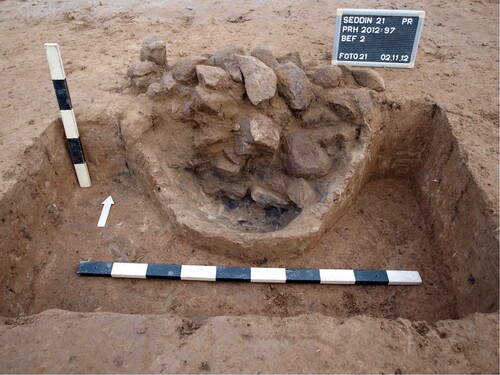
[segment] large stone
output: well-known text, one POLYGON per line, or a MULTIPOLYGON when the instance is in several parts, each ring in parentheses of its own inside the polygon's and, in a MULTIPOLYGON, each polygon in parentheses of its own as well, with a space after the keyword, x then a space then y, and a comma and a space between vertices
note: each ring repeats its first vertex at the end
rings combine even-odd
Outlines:
POLYGON ((357 84, 380 92, 385 90, 385 83, 380 73, 373 69, 351 69, 351 73, 353 76, 357 84))
POLYGON ((256 185, 250 187, 251 197, 255 202, 265 206, 284 207, 289 205, 289 201, 285 197, 278 193, 273 192, 263 187, 256 185))
POLYGON ((246 92, 249 99, 255 106, 265 100, 271 99, 276 94, 277 80, 276 75, 272 69, 256 58, 251 56, 247 56, 237 55, 236 57, 241 71, 243 75, 245 84, 246 92))
POLYGON ((145 76, 151 74, 155 73, 157 69, 156 64, 150 61, 142 61, 129 68, 127 72, 127 76, 131 78, 136 78, 145 76))
POLYGON ((192 102, 191 106, 193 110, 211 115, 215 115, 219 114, 222 108, 222 105, 225 99, 222 95, 216 92, 212 91, 200 86, 196 86, 192 98, 192 102))
POLYGON ((301 59, 300 54, 299 52, 295 51, 279 57, 277 59, 280 64, 291 62, 301 69, 305 70, 305 67, 301 59))
POLYGON ((294 178, 290 179, 286 192, 291 201, 295 203, 299 208, 304 208, 317 201, 319 194, 316 192, 308 181, 302 178, 294 178))
POLYGON ((290 108, 296 110, 304 110, 309 107, 314 98, 314 94, 310 86, 310 83, 304 71, 298 67, 293 63, 287 62, 289 63, 282 64, 276 67, 275 71, 278 79, 278 88, 279 92, 285 99, 290 108))
POLYGON ((275 57, 271 50, 266 47, 262 46, 258 46, 251 52, 251 56, 252 56, 258 59, 270 67, 273 68, 279 64, 278 60, 275 57))
POLYGON ((201 65, 196 66, 196 71, 199 83, 203 87, 217 90, 227 88, 231 85, 231 79, 229 74, 224 69, 217 67, 201 65))
POLYGON ((290 176, 307 178, 312 177, 321 177, 326 175, 330 171, 332 163, 330 158, 327 153, 319 144, 309 132, 305 131, 298 131, 288 135, 285 142, 285 151, 283 161, 285 172, 290 176))
POLYGON ((325 95, 325 99, 329 106, 341 120, 360 124, 364 124, 375 116, 377 112, 373 96, 373 91, 363 88, 354 89, 350 88, 329 90, 325 95))
POLYGON ((210 57, 212 64, 225 70, 229 73, 233 81, 238 82, 243 82, 243 80, 241 72, 237 62, 236 55, 242 55, 245 53, 243 47, 237 46, 230 46, 219 50, 210 57))
MULTIPOLYGON (((245 149, 252 153, 252 150, 260 151, 275 152, 278 150, 280 142, 280 128, 268 117, 258 113, 248 117, 246 117, 241 120, 239 126, 242 137, 242 141, 247 144, 245 149)), ((245 155, 246 151, 237 150, 240 154, 245 155)))
POLYGON ((210 65, 210 61, 206 57, 200 56, 189 56, 175 63, 172 68, 172 74, 175 80, 181 83, 186 84, 194 84, 197 82, 196 65, 210 65))
POLYGON ((342 76, 343 74, 341 69, 338 66, 329 65, 318 68, 316 71, 313 78, 313 82, 317 85, 321 86, 325 88, 333 88, 339 86, 342 80, 342 76))
POLYGON ((145 39, 141 45, 140 58, 141 61, 150 61, 161 66, 166 65, 166 46, 164 41, 160 38, 156 36, 150 36, 145 39))

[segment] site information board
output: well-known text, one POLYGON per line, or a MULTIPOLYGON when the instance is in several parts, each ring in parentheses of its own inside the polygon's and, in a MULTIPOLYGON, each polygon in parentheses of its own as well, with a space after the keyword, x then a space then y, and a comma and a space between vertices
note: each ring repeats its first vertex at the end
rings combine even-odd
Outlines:
POLYGON ((332 65, 343 64, 357 66, 391 67, 400 68, 413 68, 416 57, 420 36, 424 22, 425 11, 391 10, 337 9, 336 29, 333 52, 332 65))

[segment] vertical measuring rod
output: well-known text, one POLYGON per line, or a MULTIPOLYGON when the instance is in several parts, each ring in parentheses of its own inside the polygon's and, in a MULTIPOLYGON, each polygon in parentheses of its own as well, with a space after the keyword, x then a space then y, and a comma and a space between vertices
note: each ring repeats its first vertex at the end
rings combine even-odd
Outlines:
POLYGON ((81 142, 67 84, 66 77, 63 65, 59 47, 57 43, 44 43, 52 80, 62 119, 70 153, 78 180, 80 187, 85 188, 91 186, 91 181, 81 142))

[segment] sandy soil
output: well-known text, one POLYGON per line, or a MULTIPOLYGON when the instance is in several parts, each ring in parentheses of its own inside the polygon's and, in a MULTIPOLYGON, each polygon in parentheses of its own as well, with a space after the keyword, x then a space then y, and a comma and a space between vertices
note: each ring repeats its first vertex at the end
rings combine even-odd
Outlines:
MULTIPOLYGON (((83 191, 70 184, 65 192, 74 199, 58 202, 60 215, 55 218, 45 211, 39 219, 50 224, 25 235, 24 250, 36 264, 37 255, 49 253, 49 263, 38 265, 28 283, 13 276, 0 304, 0 315, 5 316, 0 327, 0 372, 445 372, 498 372, 498 314, 477 314, 458 320, 442 320, 456 317, 436 255, 425 251, 432 248, 413 187, 405 179, 372 180, 346 216, 327 232, 310 256, 295 259, 286 266, 319 267, 321 262, 333 262, 340 267, 356 267, 348 249, 361 246, 366 253, 362 266, 382 267, 392 262, 419 267, 428 283, 419 289, 396 288, 388 290, 313 287, 314 293, 304 287, 220 285, 149 282, 145 292, 142 283, 119 281, 112 285, 96 279, 87 281, 83 289, 72 265, 81 260, 113 260, 123 256, 131 260, 161 256, 173 263, 203 262, 207 255, 177 236, 156 207, 139 192, 126 175, 116 181, 96 180, 96 189, 83 191), (110 190, 116 191, 116 200, 127 197, 126 204, 114 207, 116 221, 97 237, 92 237, 100 204, 110 190), (350 234, 366 229, 363 242, 350 234), (68 236, 90 237, 89 241, 67 240, 68 236), (391 215, 379 215, 389 204, 391 215), (122 224, 132 222, 135 234, 122 224), (68 265, 53 277, 60 264, 68 265), (334 246, 340 250, 335 255, 328 250, 334 246)), ((193 1, 194 11, 186 10, 187 1, 123 1, 118 3, 103 1, 56 2, 0 1, 0 76, 4 84, 0 99, 0 198, 29 173, 25 172, 26 151, 58 115, 42 43, 57 42, 61 47, 76 116, 86 113, 96 117, 119 110, 123 97, 129 95, 125 71, 137 59, 141 40, 154 33, 167 41, 169 64, 188 54, 209 53, 231 44, 243 45, 248 51, 258 45, 267 45, 278 54, 299 49, 304 61, 319 65, 330 62, 336 8, 349 7, 349 2, 311 1, 193 1)), ((490 209, 498 215, 498 2, 477 0, 457 2, 364 1, 356 4, 358 8, 423 9, 428 13, 414 70, 382 70, 389 99, 435 101, 447 109, 450 122, 475 180, 486 193, 490 209)), ((44 191, 21 199, 42 200, 44 191)), ((212 264, 224 263, 224 257, 210 256, 212 264)), ((99 150, 95 157, 105 157, 107 150, 99 150)))

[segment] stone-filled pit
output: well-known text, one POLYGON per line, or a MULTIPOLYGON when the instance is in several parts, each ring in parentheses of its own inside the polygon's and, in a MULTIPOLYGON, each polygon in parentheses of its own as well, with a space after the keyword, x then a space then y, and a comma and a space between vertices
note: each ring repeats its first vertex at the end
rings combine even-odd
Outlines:
POLYGON ((129 98, 120 113, 77 114, 93 183, 92 189, 77 189, 60 122, 56 121, 26 153, 26 174, 3 200, 0 209, 2 248, 0 254, 1 315, 8 316, 30 315, 52 307, 84 312, 100 310, 142 314, 172 312, 197 320, 216 315, 255 314, 289 316, 315 312, 336 316, 366 315, 429 321, 462 317, 471 312, 498 311, 498 239, 484 194, 474 181, 451 129, 444 109, 432 102, 396 102, 385 98, 383 77, 373 70, 328 66, 308 70, 297 52, 277 57, 266 47, 258 47, 248 54, 240 47, 227 47, 209 56, 188 56, 170 66, 165 56, 165 44, 157 38, 148 38, 143 44, 139 62, 127 71, 137 97, 129 98), (136 261, 154 263, 249 265, 324 268, 416 269, 425 281, 418 287, 364 287, 309 285, 191 284, 157 281, 79 279, 75 271, 80 259, 100 261, 136 261), (101 201, 112 192, 117 204, 113 207, 106 230, 97 232, 96 223, 101 201))

